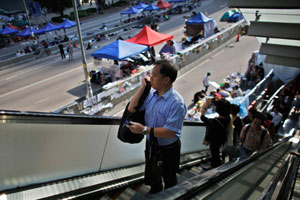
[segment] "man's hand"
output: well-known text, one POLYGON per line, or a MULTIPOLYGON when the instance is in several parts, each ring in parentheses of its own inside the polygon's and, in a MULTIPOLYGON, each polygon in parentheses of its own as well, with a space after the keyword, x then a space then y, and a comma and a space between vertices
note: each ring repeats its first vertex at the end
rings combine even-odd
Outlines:
POLYGON ((147 76, 143 79, 142 80, 142 86, 145 87, 146 87, 146 81, 149 81, 150 83, 150 78, 151 77, 147 76))
POLYGON ((204 144, 205 146, 209 145, 209 141, 208 143, 204 138, 203 142, 203 146, 204 144))
POLYGON ((131 125, 126 125, 130 130, 131 132, 137 134, 141 134, 143 131, 144 127, 145 126, 139 123, 130 121, 131 125))

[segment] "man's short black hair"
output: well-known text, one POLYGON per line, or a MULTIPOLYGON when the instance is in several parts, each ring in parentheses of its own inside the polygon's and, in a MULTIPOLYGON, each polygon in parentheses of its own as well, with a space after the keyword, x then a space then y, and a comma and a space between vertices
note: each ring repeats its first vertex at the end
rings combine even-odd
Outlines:
POLYGON ((210 76, 212 74, 209 72, 208 71, 207 76, 210 76))
POLYGON ((159 60, 154 63, 154 66, 159 66, 160 68, 160 74, 164 76, 165 77, 169 77, 172 84, 176 79, 177 77, 177 70, 174 65, 173 65, 167 60, 159 60))
POLYGON ((265 119, 265 117, 262 113, 257 111, 255 114, 253 119, 256 119, 254 118, 261 120, 262 123, 264 123, 265 119))

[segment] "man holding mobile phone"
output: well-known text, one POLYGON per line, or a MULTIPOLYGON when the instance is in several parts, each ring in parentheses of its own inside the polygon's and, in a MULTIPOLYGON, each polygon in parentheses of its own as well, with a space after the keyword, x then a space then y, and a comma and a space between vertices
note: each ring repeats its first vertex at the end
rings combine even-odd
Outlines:
MULTIPOLYGON (((177 184, 177 179, 176 174, 179 168, 180 158, 180 149, 181 145, 180 140, 183 121, 186 114, 186 107, 182 96, 173 88, 173 84, 177 77, 177 70, 168 60, 161 60, 154 63, 154 66, 151 78, 148 77, 142 80, 142 84, 140 88, 131 100, 128 109, 129 112, 136 112, 135 108, 146 86, 146 81, 151 81, 152 88, 143 105, 140 110, 145 110, 145 126, 139 123, 133 122, 128 127, 132 133, 147 135, 146 150, 146 159, 147 161, 147 153, 151 147, 149 142, 151 130, 158 143, 158 150, 161 154, 162 158, 162 171, 161 175, 148 175, 149 171, 145 170, 145 177, 150 177, 150 182, 151 189, 150 193, 156 193, 163 190, 162 177, 164 182, 164 189, 171 187, 177 184), (158 181, 151 181, 152 180, 160 180, 158 181)), ((146 168, 148 167, 146 162, 146 168)))

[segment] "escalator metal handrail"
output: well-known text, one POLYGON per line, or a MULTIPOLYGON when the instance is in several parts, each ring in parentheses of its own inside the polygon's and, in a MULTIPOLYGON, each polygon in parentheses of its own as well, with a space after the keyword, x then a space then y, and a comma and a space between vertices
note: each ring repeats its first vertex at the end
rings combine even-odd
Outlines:
POLYGON ((278 94, 285 86, 286 85, 282 85, 271 97, 267 102, 263 108, 262 107, 261 112, 265 111, 270 105, 271 104, 274 102, 275 101, 273 101, 278 94))
POLYGON ((282 164, 279 170, 274 177, 267 188, 266 188, 262 194, 259 198, 259 200, 281 199, 290 199, 294 187, 297 174, 297 172, 299 165, 299 158, 298 158, 294 155, 289 155, 285 162, 282 164))
POLYGON ((209 176, 201 174, 188 180, 193 184, 185 182, 181 184, 175 186, 150 197, 149 199, 162 199, 160 198, 169 199, 190 199, 195 196, 198 192, 203 190, 218 182, 226 177, 231 174, 239 170, 245 166, 251 163, 255 160, 264 155, 268 152, 282 145, 292 137, 287 137, 282 140, 263 150, 255 152, 249 157, 241 157, 237 160, 233 162, 227 163, 223 165, 218 168, 214 169, 208 171, 209 176), (188 184, 188 189, 187 187, 188 184))

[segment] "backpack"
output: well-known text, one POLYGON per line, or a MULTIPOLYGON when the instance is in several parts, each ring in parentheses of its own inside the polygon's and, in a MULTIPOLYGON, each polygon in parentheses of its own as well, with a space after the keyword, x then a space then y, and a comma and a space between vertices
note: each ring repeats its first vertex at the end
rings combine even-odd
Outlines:
MULTIPOLYGON (((262 145, 266 134, 267 134, 267 130, 268 129, 264 128, 260 136, 260 147, 262 145)), ((246 138, 248 132, 249 132, 251 125, 251 123, 249 123, 246 128, 245 131, 245 135, 243 139, 241 140, 241 144, 242 146, 246 138)))
POLYGON ((122 142, 131 144, 138 143, 142 141, 145 135, 132 133, 128 127, 126 126, 128 121, 132 121, 140 123, 144 125, 145 125, 144 117, 145 113, 145 111, 139 111, 140 108, 143 104, 150 91, 151 87, 151 83, 147 81, 146 83, 147 83, 144 91, 139 100, 138 104, 135 108, 136 112, 131 114, 128 110, 129 102, 127 105, 124 111, 118 131, 118 136, 117 136, 122 142))

